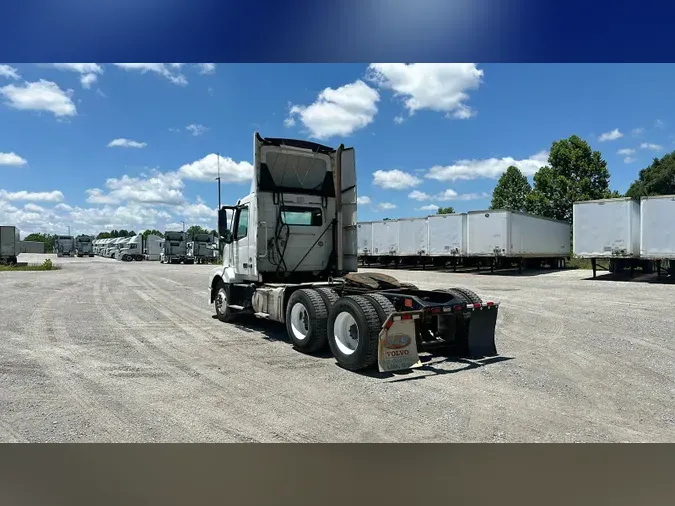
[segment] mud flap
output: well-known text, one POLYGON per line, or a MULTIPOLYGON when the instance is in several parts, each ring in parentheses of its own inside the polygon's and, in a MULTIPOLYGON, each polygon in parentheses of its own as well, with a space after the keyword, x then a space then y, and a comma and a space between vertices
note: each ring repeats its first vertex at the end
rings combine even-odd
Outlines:
MULTIPOLYGON (((419 358, 416 341, 415 322, 413 318, 402 319, 402 313, 392 313, 387 320, 379 334, 378 345, 378 368, 380 372, 388 372, 406 370, 421 366, 421 362, 419 358)), ((412 316, 409 312, 406 316, 412 316)))
POLYGON ((498 312, 498 306, 471 311, 470 315, 467 343, 468 358, 479 358, 496 356, 495 332, 498 312))

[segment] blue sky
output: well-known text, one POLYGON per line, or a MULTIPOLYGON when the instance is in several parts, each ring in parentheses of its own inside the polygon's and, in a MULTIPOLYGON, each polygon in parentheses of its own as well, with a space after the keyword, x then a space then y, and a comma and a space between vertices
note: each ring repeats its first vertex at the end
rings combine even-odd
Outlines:
POLYGON ((223 203, 232 203, 249 192, 253 135, 311 138, 336 147, 341 142, 356 148, 360 220, 432 214, 435 206, 451 205, 458 211, 486 208, 498 176, 512 163, 531 175, 544 161, 552 141, 577 134, 601 151, 610 168, 612 188, 623 192, 652 158, 675 149, 675 106, 672 99, 674 65, 470 64, 323 64, 319 65, 139 64, 1 64, 0 69, 0 223, 17 225, 23 232, 31 231, 93 233, 111 228, 144 229, 199 224, 214 229, 217 192, 215 181, 216 153, 220 153, 223 203))

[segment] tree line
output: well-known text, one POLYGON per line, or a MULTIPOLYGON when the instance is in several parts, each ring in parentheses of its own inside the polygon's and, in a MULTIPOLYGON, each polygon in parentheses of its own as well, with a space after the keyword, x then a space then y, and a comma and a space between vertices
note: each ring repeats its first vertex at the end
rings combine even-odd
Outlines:
POLYGON ((610 189, 610 176, 607 164, 599 151, 592 149, 589 143, 574 134, 569 138, 553 142, 549 153, 548 164, 540 168, 533 176, 533 186, 517 167, 511 166, 503 173, 494 189, 490 209, 504 209, 525 212, 559 220, 572 222, 573 202, 608 198, 629 197, 635 199, 646 196, 675 194, 675 152, 670 153, 661 158, 654 158, 650 166, 640 171, 638 177, 623 196, 619 191, 610 189))

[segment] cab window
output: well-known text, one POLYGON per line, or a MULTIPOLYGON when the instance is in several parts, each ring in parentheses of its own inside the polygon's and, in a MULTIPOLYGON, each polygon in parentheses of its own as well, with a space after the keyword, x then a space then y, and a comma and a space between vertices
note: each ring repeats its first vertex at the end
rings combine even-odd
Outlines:
POLYGON ((248 230, 248 226, 249 210, 248 205, 240 210, 237 216, 237 220, 235 236, 235 240, 241 239, 247 236, 248 230))

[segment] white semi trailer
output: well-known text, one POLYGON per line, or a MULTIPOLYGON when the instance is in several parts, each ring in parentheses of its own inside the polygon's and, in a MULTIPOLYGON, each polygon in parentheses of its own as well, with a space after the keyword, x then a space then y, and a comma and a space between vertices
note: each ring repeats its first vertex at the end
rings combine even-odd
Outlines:
POLYGON ((579 258, 590 259, 595 279, 598 267, 613 273, 618 273, 630 268, 631 274, 637 266, 647 273, 653 272, 653 261, 640 255, 641 219, 640 203, 630 198, 613 198, 576 202, 573 206, 573 252, 579 258), (606 262, 606 265, 598 264, 599 261, 606 262))
POLYGON ((479 296, 467 289, 420 290, 411 285, 406 285, 389 276, 357 272, 356 166, 354 149, 341 146, 336 149, 308 141, 262 137, 256 132, 254 136, 254 173, 250 194, 233 205, 219 208, 218 229, 223 246, 223 264, 211 271, 209 278, 209 298, 219 319, 225 323, 246 315, 283 323, 296 350, 310 354, 329 347, 338 364, 349 370, 357 371, 377 365, 380 371, 403 370, 419 364, 418 350, 431 342, 441 342, 454 348, 458 354, 479 357, 496 355, 495 338, 498 304, 481 300, 479 296))

